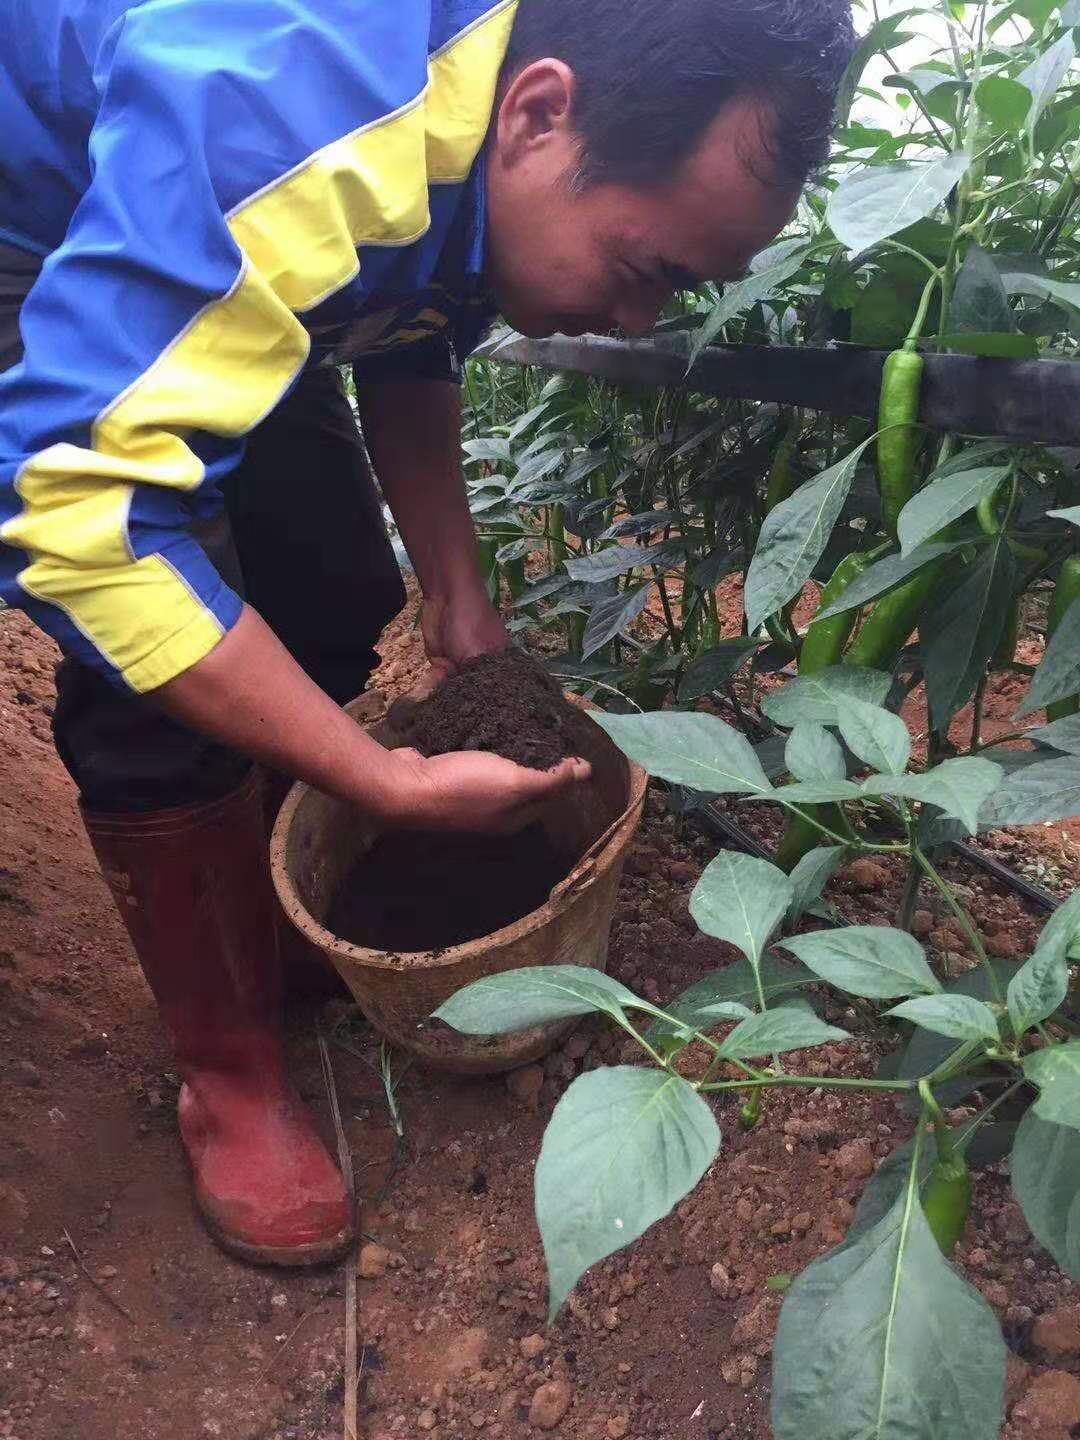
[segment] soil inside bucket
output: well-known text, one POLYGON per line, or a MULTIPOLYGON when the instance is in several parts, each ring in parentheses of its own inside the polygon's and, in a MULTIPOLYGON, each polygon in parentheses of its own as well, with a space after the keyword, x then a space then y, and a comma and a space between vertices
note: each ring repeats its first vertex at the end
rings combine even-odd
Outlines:
MULTIPOLYGON (((407 831, 381 837, 346 875, 325 923, 338 937, 366 948, 402 953, 437 950, 486 936, 539 909, 591 842, 619 812, 620 802, 604 801, 594 785, 551 807, 543 825, 536 823, 514 837, 490 837, 407 831)), ((532 768, 547 769, 571 755, 584 755, 600 770, 607 741, 590 719, 566 701, 558 685, 534 660, 517 650, 498 656, 483 656, 468 662, 424 701, 401 699, 388 712, 395 738, 427 755, 483 750, 532 768)))
POLYGON ((404 743, 429 756, 461 751, 488 751, 534 769, 550 769, 568 756, 589 756, 596 743, 594 723, 565 700, 558 683, 531 657, 513 649, 502 655, 483 655, 466 663, 425 701, 400 700, 390 709, 389 721, 404 743))
POLYGON ((513 837, 449 836, 425 832, 400 832, 382 837, 345 877, 326 922, 329 928, 342 939, 367 948, 400 953, 437 950, 486 936, 543 906, 551 890, 570 870, 566 856, 560 856, 542 827, 536 823, 513 837))

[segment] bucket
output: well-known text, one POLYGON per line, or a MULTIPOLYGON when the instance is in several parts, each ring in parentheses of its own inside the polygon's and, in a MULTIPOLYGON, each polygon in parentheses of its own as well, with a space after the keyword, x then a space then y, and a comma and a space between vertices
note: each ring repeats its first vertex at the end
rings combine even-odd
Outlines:
MULTIPOLYGON (((370 1023, 384 1037, 437 1069, 462 1074, 494 1073, 522 1066, 546 1054, 577 1022, 560 1022, 509 1035, 466 1036, 431 1018, 434 1011, 466 984, 502 971, 563 963, 606 970, 610 929, 624 860, 641 818, 647 782, 646 773, 628 761, 599 726, 590 726, 589 759, 593 777, 551 808, 541 821, 562 853, 578 857, 542 907, 485 937, 439 950, 394 954, 352 944, 324 926, 341 884, 378 837, 378 831, 356 809, 300 782, 293 786, 278 816, 271 841, 271 871, 282 908, 301 934, 330 960, 370 1023)), ((376 740, 390 750, 403 743, 386 716, 385 704, 369 693, 345 708, 376 740)), ((597 708, 570 694, 567 700, 583 709, 597 708)))

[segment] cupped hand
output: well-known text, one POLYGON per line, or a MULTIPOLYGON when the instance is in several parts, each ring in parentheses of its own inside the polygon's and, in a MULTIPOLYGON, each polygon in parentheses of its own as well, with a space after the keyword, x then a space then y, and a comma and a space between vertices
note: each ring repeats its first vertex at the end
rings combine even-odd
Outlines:
POLYGON ((591 778, 591 766, 584 760, 572 758, 547 771, 532 770, 487 752, 459 752, 426 758, 413 749, 398 749, 389 753, 396 772, 394 789, 397 797, 392 819, 404 827, 473 833, 513 834, 537 818, 546 802, 591 778))

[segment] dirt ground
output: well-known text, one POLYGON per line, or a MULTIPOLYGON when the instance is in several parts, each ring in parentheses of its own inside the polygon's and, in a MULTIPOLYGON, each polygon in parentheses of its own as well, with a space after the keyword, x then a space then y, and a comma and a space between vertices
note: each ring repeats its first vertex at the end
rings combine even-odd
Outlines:
MULTIPOLYGON (((544 1333, 545 1279, 531 1204, 532 1172, 547 1114, 573 1075, 621 1055, 622 1038, 586 1024, 544 1065, 507 1080, 460 1081, 408 1068, 397 1090, 406 1136, 398 1159, 370 1032, 335 1001, 293 1008, 288 1043, 301 1088, 331 1136, 315 1030, 335 1021, 355 1053, 332 1049, 342 1113, 366 1207, 360 1292, 361 1436, 366 1440, 525 1440, 566 1406, 552 1433, 570 1440, 767 1440, 769 1350, 779 1299, 767 1279, 796 1271, 840 1238, 871 1167, 907 1135, 911 1122, 886 1099, 840 1099, 812 1090, 776 1097, 757 1132, 741 1134, 731 1108, 721 1109, 722 1155, 696 1192, 631 1250, 595 1268, 551 1333, 544 1333)), ((7 1440, 196 1440, 328 1440, 342 1435, 345 1266, 312 1275, 252 1270, 218 1253, 195 1218, 172 1112, 177 1083, 151 1001, 78 824, 73 790, 50 746, 53 649, 17 614, 0 615, 0 1436, 7 1440)), ((1061 1440, 1080 1433, 1080 1295, 1030 1238, 1000 1167, 977 1178, 974 1216, 957 1258, 1003 1320, 1011 1349, 1008 1440, 1061 1440)), ((723 945, 694 933, 686 898, 716 844, 679 830, 655 798, 624 878, 612 941, 612 973, 660 1002, 733 956, 723 945)), ((998 949, 1029 945, 1037 920, 984 876, 957 871, 977 918, 998 949)), ((850 1010, 827 1010, 858 1036, 852 1044, 792 1059, 801 1069, 871 1074, 885 1042, 850 1010)), ((830 897, 853 918, 887 920, 900 878, 886 869, 838 876, 830 897)), ((423 669, 418 637, 407 614, 388 635, 381 683, 391 695, 408 688, 423 669)), ((941 965, 964 966, 963 948, 926 901, 932 951, 941 965)))

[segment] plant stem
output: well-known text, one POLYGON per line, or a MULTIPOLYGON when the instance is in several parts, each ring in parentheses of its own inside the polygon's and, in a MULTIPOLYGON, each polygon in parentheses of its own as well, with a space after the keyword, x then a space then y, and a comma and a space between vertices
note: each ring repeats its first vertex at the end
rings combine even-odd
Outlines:
POLYGON ((911 932, 922 872, 913 857, 909 857, 908 873, 897 916, 896 927, 907 932, 911 932))
POLYGON ((919 1080, 918 1088, 924 1109, 924 1114, 928 1114, 933 1124, 939 1160, 946 1164, 955 1160, 955 1150, 949 1126, 941 1109, 932 1091, 928 1079, 919 1080))
POLYGON ((799 1087, 874 1090, 901 1092, 917 1088, 914 1080, 892 1081, 836 1078, 808 1076, 784 1075, 780 1076, 767 1076, 759 1080, 744 1079, 708 1084, 699 1084, 697 1088, 710 1093, 735 1090, 742 1090, 776 1086, 794 1086, 799 1087))
POLYGON ((995 738, 981 743, 974 747, 974 751, 982 751, 1015 741, 1026 739, 1028 738, 1025 732, 1015 732, 995 738))
POLYGON ((930 1084, 941 1083, 959 1073, 967 1063, 982 1047, 984 1042, 980 1040, 971 1040, 963 1043, 934 1070, 923 1078, 930 1084))
POLYGON ((668 633, 673 649, 678 650, 679 646, 679 637, 666 588, 664 575, 658 567, 652 565, 650 569, 658 587, 663 612, 668 633))
POLYGON ((980 963, 986 969, 993 998, 999 1003, 1003 1003, 1004 997, 999 980, 986 952, 981 939, 966 912, 956 899, 951 889, 941 877, 933 865, 918 846, 914 846, 911 853, 930 881, 943 897, 961 925, 980 963))
POLYGON ((934 294, 943 279, 943 270, 934 268, 924 288, 916 315, 904 345, 904 349, 915 350, 924 330, 934 294))
POLYGON ((974 699, 971 743, 968 752, 972 754, 981 746, 981 736, 985 698, 990 674, 984 673, 979 681, 974 699))
POLYGON ((801 809, 797 806, 783 800, 781 791, 767 798, 775 798, 784 808, 797 817, 805 821, 836 844, 850 849, 854 846, 861 850, 878 853, 908 853, 909 847, 905 844, 876 844, 860 839, 854 843, 850 836, 843 837, 821 823, 810 813, 801 809))

